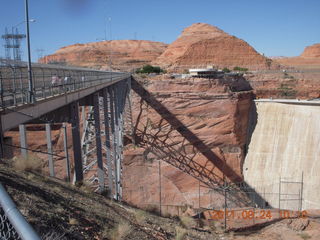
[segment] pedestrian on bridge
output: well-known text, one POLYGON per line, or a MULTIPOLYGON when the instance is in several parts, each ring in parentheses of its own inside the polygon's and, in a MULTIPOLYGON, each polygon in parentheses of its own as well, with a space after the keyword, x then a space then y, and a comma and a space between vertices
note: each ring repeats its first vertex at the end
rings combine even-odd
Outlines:
POLYGON ((69 92, 69 85, 71 82, 71 77, 70 76, 66 76, 64 79, 64 85, 66 86, 64 86, 67 92, 68 90, 69 92))
POLYGON ((55 73, 52 77, 51 86, 54 87, 58 85, 58 81, 59 81, 58 77, 55 73))

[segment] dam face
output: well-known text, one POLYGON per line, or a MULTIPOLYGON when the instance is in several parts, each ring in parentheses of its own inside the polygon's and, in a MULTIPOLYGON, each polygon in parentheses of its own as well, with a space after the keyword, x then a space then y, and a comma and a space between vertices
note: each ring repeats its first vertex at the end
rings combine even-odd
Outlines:
POLYGON ((269 206, 276 208, 286 209, 292 210, 315 209, 320 209, 320 128, 320 101, 290 101, 285 100, 281 101, 258 101, 255 102, 256 109, 255 124, 251 126, 253 131, 249 143, 247 155, 244 162, 243 171, 245 181, 250 185, 268 202, 269 206))

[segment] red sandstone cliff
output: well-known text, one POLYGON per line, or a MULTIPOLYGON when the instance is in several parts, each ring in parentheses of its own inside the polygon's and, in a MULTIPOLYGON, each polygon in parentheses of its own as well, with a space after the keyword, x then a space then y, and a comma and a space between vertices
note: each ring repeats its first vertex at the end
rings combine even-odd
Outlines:
MULTIPOLYGON (((177 214, 178 206, 189 205, 199 208, 199 182, 201 182, 201 207, 216 206, 222 206, 223 200, 220 194, 209 189, 208 185, 214 186, 221 183, 224 175, 235 181, 241 181, 248 116, 253 96, 249 86, 243 78, 239 77, 227 79, 170 79, 165 76, 159 76, 151 80, 133 82, 133 90, 139 94, 133 94, 133 121, 135 126, 136 140, 136 145, 126 149, 123 169, 124 191, 124 200, 134 205, 142 207, 158 208, 160 199, 159 192, 161 187, 162 211, 177 214), (159 160, 161 160, 161 176, 159 176, 159 160)), ((241 205, 241 196, 239 196, 237 205, 241 205)), ((230 200, 229 204, 234 207, 235 203, 230 200)))
POLYGON ((320 58, 320 44, 315 44, 311 46, 307 46, 304 51, 301 55, 301 57, 306 58, 320 58))
POLYGON ((106 41, 83 44, 76 44, 64 47, 60 49, 53 54, 45 57, 39 61, 43 63, 58 62, 65 62, 71 65, 86 67, 92 67, 105 69, 109 69, 111 60, 112 68, 113 69, 128 71, 137 68, 149 63, 154 60, 166 49, 167 45, 163 43, 143 40, 115 40, 111 41, 106 41))
POLYGON ((61 48, 55 53, 45 57, 39 61, 43 63, 54 62, 65 62, 71 65, 109 69, 111 60, 113 69, 125 70, 125 71, 140 67, 147 64, 159 65, 173 71, 182 71, 189 68, 202 66, 213 65, 221 68, 226 67, 232 68, 236 66, 249 68, 251 70, 276 68, 279 67, 270 60, 261 55, 246 42, 228 34, 214 26, 202 23, 198 23, 192 25, 184 30, 179 38, 167 47, 167 44, 156 42, 140 40, 121 40, 107 41, 84 44, 77 44, 61 48))
POLYGON ((268 98, 272 97, 276 98, 311 99, 320 97, 320 87, 318 83, 320 75, 319 68, 320 70, 320 44, 314 44, 314 45, 306 47, 303 53, 299 57, 284 58, 284 57, 275 59, 273 60, 283 65, 283 68, 288 68, 288 71, 284 72, 280 71, 261 73, 248 74, 246 77, 256 91, 257 98, 268 98))
MULTIPOLYGON (((123 200, 134 205, 146 208, 159 208, 159 160, 161 160, 161 195, 162 213, 180 214, 187 209, 183 206, 187 205, 195 207, 221 207, 224 202, 223 196, 217 191, 211 190, 208 186, 214 187, 222 183, 224 176, 234 181, 241 181, 245 147, 248 117, 253 95, 247 82, 239 76, 216 79, 170 79, 168 75, 162 75, 149 80, 143 79, 139 82, 133 81, 133 91, 132 99, 133 123, 136 135, 136 145, 127 145, 124 152, 123 173, 123 200), (199 203, 199 182, 200 186, 200 206, 199 203)), ((56 176, 60 178, 65 178, 65 162, 63 148, 63 135, 62 130, 58 125, 52 132, 54 154, 62 155, 61 159, 54 156, 56 176)), ((44 126, 28 126, 28 144, 31 149, 46 152, 46 139, 44 126)), ((229 207, 238 206, 247 201, 246 197, 238 193, 228 198, 229 207)), ((13 137, 13 145, 19 146, 18 132, 7 132, 7 136, 13 137)), ((43 166, 48 176, 48 156, 44 154, 38 154, 43 160, 43 166)), ((69 140, 70 157, 72 162, 72 144, 69 140)), ((69 136, 71 136, 70 128, 68 128, 69 136)), ((20 151, 17 147, 16 154, 20 151)))
POLYGON ((168 47, 153 63, 154 64, 175 70, 180 70, 182 71, 191 67, 214 65, 221 68, 226 67, 232 68, 236 66, 249 68, 251 70, 275 68, 278 67, 274 64, 273 64, 271 59, 268 59, 258 53, 249 44, 242 40, 228 34, 218 28, 208 24, 198 23, 185 28, 177 40, 172 43, 168 47))
POLYGON ((320 44, 314 44, 314 45, 306 47, 301 55, 297 57, 282 58, 275 60, 279 63, 286 66, 307 69, 319 69, 320 67, 320 44))

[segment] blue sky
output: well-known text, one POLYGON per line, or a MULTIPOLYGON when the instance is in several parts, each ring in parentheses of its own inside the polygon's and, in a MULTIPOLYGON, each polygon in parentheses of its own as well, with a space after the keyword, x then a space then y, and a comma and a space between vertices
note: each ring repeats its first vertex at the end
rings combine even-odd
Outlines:
MULTIPOLYGON (((44 49, 44 54, 50 54, 63 46, 79 43, 93 42, 104 38, 107 31, 107 39, 110 39, 110 25, 112 39, 139 39, 152 40, 170 43, 176 39, 184 28, 196 22, 208 23, 216 26, 228 33, 236 36, 246 41, 259 52, 269 56, 297 56, 302 52, 305 46, 320 42, 320 0, 219 0, 169 0, 52 0, 29 0, 29 16, 37 22, 30 23, 32 56, 33 60, 37 59, 38 54, 36 49, 44 49)), ((0 18, 0 33, 3 34, 5 27, 10 27, 24 21, 24 0, 0 0, 1 11, 0 18)), ((0 56, 4 56, 3 42, 1 38, 0 56)), ((25 32, 24 24, 18 26, 20 32, 25 32)), ((23 56, 26 60, 25 42, 23 46, 23 56)))

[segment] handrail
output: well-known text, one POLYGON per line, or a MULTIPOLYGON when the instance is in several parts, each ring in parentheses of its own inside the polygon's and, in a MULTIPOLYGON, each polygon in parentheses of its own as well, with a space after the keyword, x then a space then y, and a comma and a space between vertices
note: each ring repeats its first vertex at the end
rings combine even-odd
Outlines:
MULTIPOLYGON (((32 64, 33 86, 33 90, 36 101, 59 95, 60 95, 98 85, 102 83, 110 82, 111 83, 116 82, 119 77, 125 78, 130 76, 130 73, 120 72, 113 72, 90 69, 61 66, 56 66, 41 64, 32 64)), ((25 94, 28 90, 28 76, 27 67, 23 65, 23 62, 14 64, 0 65, 0 88, 1 93, 0 100, 0 109, 26 104, 29 104, 25 94), (16 70, 20 72, 20 74, 16 74, 16 70)))

